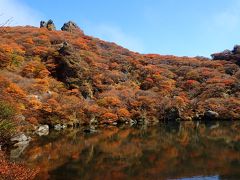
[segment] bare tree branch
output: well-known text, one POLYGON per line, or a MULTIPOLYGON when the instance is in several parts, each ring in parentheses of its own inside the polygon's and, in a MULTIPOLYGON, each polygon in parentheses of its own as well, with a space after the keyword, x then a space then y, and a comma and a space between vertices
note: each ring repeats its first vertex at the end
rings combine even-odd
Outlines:
MULTIPOLYGON (((3 28, 9 25, 13 22, 13 17, 10 18, 5 21, 6 22, 0 23, 0 29, 1 27, 0 32, 6 31, 5 30, 5 28, 3 28)), ((3 16, 3 14, 0 14, 0 16, 3 16)))
POLYGON ((10 25, 13 20, 13 17, 10 18, 3 23, 0 24, 0 27, 4 27, 5 26, 10 25))

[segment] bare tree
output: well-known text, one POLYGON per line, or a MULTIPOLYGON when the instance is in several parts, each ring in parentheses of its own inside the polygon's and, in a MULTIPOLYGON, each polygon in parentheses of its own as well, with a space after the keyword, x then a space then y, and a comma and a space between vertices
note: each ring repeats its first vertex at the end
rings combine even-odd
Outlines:
MULTIPOLYGON (((3 28, 11 24, 13 20, 13 17, 12 17, 8 19, 4 22, 0 22, 0 32, 2 32, 6 29, 3 28)), ((3 14, 0 14, 0 16, 3 16, 3 14)))

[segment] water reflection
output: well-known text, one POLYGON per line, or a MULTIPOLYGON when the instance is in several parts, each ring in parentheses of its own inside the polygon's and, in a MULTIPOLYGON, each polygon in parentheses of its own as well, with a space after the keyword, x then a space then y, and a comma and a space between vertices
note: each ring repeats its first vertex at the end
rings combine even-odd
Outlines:
POLYGON ((96 133, 85 133, 84 129, 76 130, 67 130, 63 132, 51 132, 49 136, 40 138, 29 145, 20 158, 14 160, 18 161, 24 161, 28 166, 41 168, 37 179, 102 179, 184 179, 182 180, 203 178, 208 179, 240 179, 240 133, 240 122, 218 122, 210 125, 203 123, 185 122, 183 123, 175 122, 163 123, 157 126, 151 127, 107 127, 97 128, 96 133))

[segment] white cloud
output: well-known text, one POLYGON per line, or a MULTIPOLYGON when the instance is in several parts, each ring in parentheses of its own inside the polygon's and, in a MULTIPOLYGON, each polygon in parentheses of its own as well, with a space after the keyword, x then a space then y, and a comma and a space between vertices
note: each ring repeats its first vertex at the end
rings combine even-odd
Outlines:
POLYGON ((120 45, 133 51, 140 52, 140 53, 144 52, 144 46, 140 39, 131 35, 127 34, 120 28, 116 26, 106 25, 107 24, 104 24, 96 26, 94 25, 90 27, 89 32, 90 34, 107 41, 113 42, 120 45))
POLYGON ((17 0, 0 0, 0 15, 1 13, 0 19, 0 23, 4 23, 5 22, 9 19, 12 18, 11 22, 7 25, 13 26, 22 25, 26 25, 39 26, 39 21, 41 20, 41 16, 40 13, 28 6, 29 5, 24 4, 17 0))

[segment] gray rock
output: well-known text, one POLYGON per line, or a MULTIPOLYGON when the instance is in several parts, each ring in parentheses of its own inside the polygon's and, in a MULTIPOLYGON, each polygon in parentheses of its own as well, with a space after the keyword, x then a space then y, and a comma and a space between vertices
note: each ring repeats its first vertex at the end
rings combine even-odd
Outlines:
POLYGON ((205 112, 204 115, 204 119, 207 120, 217 120, 215 119, 219 118, 219 114, 218 113, 214 111, 209 110, 205 112))
POLYGON ((17 135, 12 138, 11 139, 12 142, 16 142, 18 143, 14 144, 14 147, 17 147, 11 151, 10 157, 14 159, 14 158, 18 158, 26 148, 28 146, 31 139, 31 137, 27 137, 24 133, 21 133, 17 135))
POLYGON ((11 139, 12 142, 16 142, 14 141, 19 142, 24 142, 32 140, 31 139, 31 138, 26 136, 24 133, 21 133, 17 135, 12 138, 11 139))
POLYGON ((54 22, 50 19, 47 23, 47 29, 50 31, 56 30, 56 28, 54 22))
POLYGON ((20 142, 14 145, 14 147, 16 147, 15 149, 11 150, 10 154, 10 158, 12 159, 16 159, 20 157, 20 156, 27 147, 29 145, 29 141, 22 141, 24 142, 20 142))
POLYGON ((47 136, 49 133, 49 126, 47 125, 41 125, 43 126, 39 126, 35 133, 40 136, 47 136))
POLYGON ((66 128, 67 128, 67 126, 63 124, 64 125, 58 124, 54 126, 54 128, 56 131, 60 131, 66 128))
POLYGON ((46 21, 41 21, 40 24, 40 28, 46 28, 50 31, 56 30, 56 28, 54 22, 50 19, 49 21, 45 22, 46 21))
POLYGON ((66 23, 65 22, 61 29, 62 31, 73 32, 77 30, 77 31, 81 31, 82 33, 82 31, 75 22, 71 21, 70 21, 66 23))
POLYGON ((46 28, 47 27, 47 23, 45 21, 41 21, 40 24, 40 28, 46 28))
POLYGON ((130 122, 130 126, 136 125, 137 124, 137 120, 130 119, 129 124, 130 122))
POLYGON ((57 131, 59 131, 63 129, 62 125, 58 124, 54 126, 54 129, 57 131))

